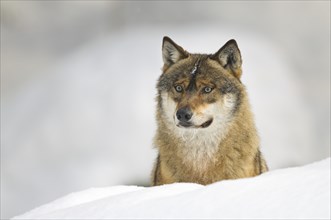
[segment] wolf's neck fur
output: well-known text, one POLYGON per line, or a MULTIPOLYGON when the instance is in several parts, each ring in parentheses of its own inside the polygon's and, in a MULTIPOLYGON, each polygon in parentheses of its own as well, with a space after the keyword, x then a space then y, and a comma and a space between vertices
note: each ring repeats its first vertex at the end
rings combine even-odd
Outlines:
POLYGON ((186 165, 191 166, 196 170, 202 172, 212 163, 216 163, 218 159, 216 156, 217 151, 219 150, 219 146, 222 141, 227 134, 227 129, 222 130, 220 129, 214 129, 212 130, 207 128, 203 130, 201 129, 180 129, 185 131, 178 132, 182 136, 178 138, 178 142, 181 148, 178 148, 178 152, 182 158, 183 163, 186 165))

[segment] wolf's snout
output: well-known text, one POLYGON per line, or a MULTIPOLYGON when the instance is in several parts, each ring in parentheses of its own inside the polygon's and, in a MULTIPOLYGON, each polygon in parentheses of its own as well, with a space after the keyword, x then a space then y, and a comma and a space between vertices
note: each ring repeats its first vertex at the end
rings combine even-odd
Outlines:
POLYGON ((193 114, 191 110, 189 108, 185 107, 186 108, 182 108, 177 111, 176 115, 177 119, 181 122, 187 122, 191 119, 193 114))

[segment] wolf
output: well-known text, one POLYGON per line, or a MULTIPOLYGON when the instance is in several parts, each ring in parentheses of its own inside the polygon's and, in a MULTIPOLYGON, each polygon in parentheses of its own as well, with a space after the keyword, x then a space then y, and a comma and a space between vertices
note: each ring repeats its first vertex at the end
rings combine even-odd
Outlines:
POLYGON ((152 186, 181 182, 190 182, 205 185, 222 180, 253 177, 269 170, 259 148, 259 138, 250 107, 247 93, 245 87, 241 81, 242 69, 242 60, 240 51, 235 40, 230 40, 214 54, 201 54, 189 53, 165 35, 162 45, 162 52, 163 64, 162 73, 157 82, 157 109, 156 113, 157 129, 154 139, 154 145, 159 152, 152 172, 152 186))

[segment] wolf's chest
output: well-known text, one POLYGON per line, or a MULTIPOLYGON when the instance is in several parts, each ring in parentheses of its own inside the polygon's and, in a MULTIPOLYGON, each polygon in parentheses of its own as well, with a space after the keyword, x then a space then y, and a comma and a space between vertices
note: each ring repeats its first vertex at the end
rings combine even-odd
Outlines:
POLYGON ((207 168, 218 160, 217 155, 218 149, 219 151, 220 141, 221 137, 215 133, 197 132, 188 132, 181 135, 180 140, 179 149, 179 155, 183 163, 187 166, 200 173, 206 171, 207 168))

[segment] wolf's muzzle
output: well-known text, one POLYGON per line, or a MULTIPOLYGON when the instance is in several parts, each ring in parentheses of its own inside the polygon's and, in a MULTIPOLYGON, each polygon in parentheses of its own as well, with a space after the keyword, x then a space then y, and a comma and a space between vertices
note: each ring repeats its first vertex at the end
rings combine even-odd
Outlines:
POLYGON ((176 116, 179 121, 185 124, 187 124, 190 119, 191 119, 193 114, 190 108, 186 107, 178 109, 177 113, 176 111, 176 116))

